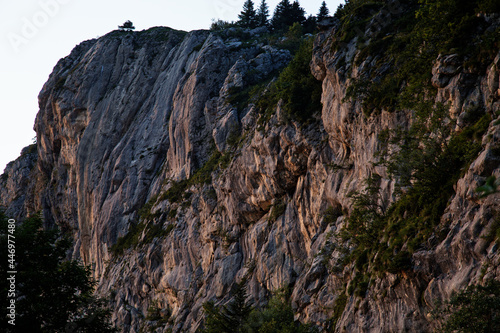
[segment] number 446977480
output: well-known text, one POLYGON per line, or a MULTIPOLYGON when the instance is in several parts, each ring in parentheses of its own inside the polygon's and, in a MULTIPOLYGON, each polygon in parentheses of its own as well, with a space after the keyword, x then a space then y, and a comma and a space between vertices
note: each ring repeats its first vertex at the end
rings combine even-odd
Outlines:
POLYGON ((14 271, 15 267, 15 251, 16 253, 15 244, 15 238, 14 234, 15 228, 15 223, 10 223, 10 221, 9 220, 8 229, 8 257, 9 269, 14 271))

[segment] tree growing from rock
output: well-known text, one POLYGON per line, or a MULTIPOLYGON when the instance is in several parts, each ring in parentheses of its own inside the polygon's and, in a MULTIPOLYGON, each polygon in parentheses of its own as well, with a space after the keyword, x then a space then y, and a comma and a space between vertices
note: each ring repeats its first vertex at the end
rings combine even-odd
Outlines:
POLYGON ((247 0, 244 4, 241 13, 238 15, 239 21, 238 20, 239 25, 245 28, 249 28, 254 29, 257 25, 257 14, 254 8, 254 4, 251 0, 247 0))
POLYGON ((122 25, 117 27, 121 30, 126 31, 130 31, 135 30, 135 26, 133 24, 130 20, 128 20, 122 25))
POLYGON ((206 315, 204 333, 236 333, 243 332, 243 328, 246 323, 253 308, 246 300, 248 296, 245 283, 247 281, 243 281, 240 283, 235 285, 235 288, 232 301, 227 306, 219 307, 215 306, 214 302, 208 302, 203 305, 204 311, 206 315))
POLYGON ((323 20, 328 17, 329 13, 329 9, 328 9, 325 1, 323 1, 319 10, 319 12, 317 16, 317 20, 318 22, 322 20, 323 20))

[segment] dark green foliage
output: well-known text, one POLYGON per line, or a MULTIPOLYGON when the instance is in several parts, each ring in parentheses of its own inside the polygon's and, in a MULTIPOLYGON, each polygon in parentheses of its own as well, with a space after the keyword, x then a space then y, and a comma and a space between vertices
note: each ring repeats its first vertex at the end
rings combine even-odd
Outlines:
POLYGON ((362 102, 364 112, 368 115, 383 109, 391 111, 404 108, 412 108, 422 100, 434 95, 436 90, 431 86, 431 74, 432 66, 439 54, 454 54, 467 68, 477 72, 482 72, 498 52, 500 41, 499 31, 486 30, 487 24, 483 17, 475 15, 481 6, 495 11, 495 6, 485 5, 485 1, 461 1, 449 0, 409 1, 396 10, 382 1, 350 1, 336 12, 336 16, 340 19, 342 28, 338 30, 337 42, 334 47, 339 48, 356 37, 360 52, 355 61, 357 66, 368 58, 375 59, 376 63, 365 70, 361 79, 352 83, 348 91, 348 97, 362 102), (364 31, 370 21, 375 35, 366 41, 364 31), (383 19, 373 23, 374 15, 382 15, 383 19))
POLYGON ((160 201, 167 200, 168 200, 173 203, 173 202, 177 202, 181 200, 185 197, 185 194, 189 184, 187 179, 183 179, 185 180, 176 181, 172 181, 171 186, 167 191, 160 196, 160 201))
POLYGON ((257 11, 256 17, 257 19, 257 25, 260 26, 267 26, 269 23, 269 8, 267 4, 266 0, 262 0, 260 5, 257 11))
POLYGON ((498 181, 494 175, 487 178, 484 185, 481 186, 476 189, 476 192, 480 193, 480 198, 486 197, 497 192, 497 188, 500 184, 499 179, 498 181))
POLYGON ((310 15, 306 18, 306 19, 302 25, 303 29, 303 32, 306 34, 313 34, 316 32, 317 24, 318 20, 316 16, 310 15))
POLYGON ((328 328, 333 332, 336 326, 338 321, 341 317, 345 309, 347 302, 348 298, 345 292, 341 292, 335 301, 333 312, 333 314, 328 324, 328 328))
POLYGON ((246 0, 243 6, 243 8, 241 12, 238 16, 239 20, 238 23, 241 27, 246 28, 250 28, 252 29, 256 27, 258 22, 257 16, 256 12, 254 8, 254 4, 252 0, 246 0))
POLYGON ((468 124, 459 132, 453 132, 454 122, 446 120, 447 108, 442 105, 433 106, 424 102, 416 112, 416 119, 408 131, 390 131, 383 134, 388 140, 401 148, 386 156, 385 163, 391 177, 397 181, 399 199, 387 209, 379 194, 378 176, 374 175, 368 181, 364 191, 352 194, 353 206, 346 225, 339 233, 340 239, 347 244, 345 262, 354 262, 357 272, 381 271, 393 273, 410 270, 412 266, 411 257, 413 252, 425 246, 427 240, 434 234, 450 198, 454 193, 453 186, 476 157, 481 149, 481 139, 491 121, 491 117, 478 108, 470 111, 467 118, 468 124))
POLYGON ((141 220, 151 220, 160 216, 162 212, 158 212, 154 214, 152 213, 152 209, 155 204, 156 204, 158 198, 157 194, 156 196, 153 196, 138 212, 140 221, 141 220))
POLYGON ((313 114, 321 110, 321 95, 322 89, 321 82, 316 80, 311 73, 309 65, 312 54, 312 40, 308 39, 303 41, 299 49, 290 63, 281 73, 278 79, 262 97, 258 100, 257 105, 263 112, 272 110, 281 99, 283 102, 283 107, 286 114, 289 118, 301 121, 306 121, 311 118, 313 114))
POLYGON ((390 156, 387 164, 389 173, 399 181, 399 186, 409 188, 402 192, 400 199, 391 208, 388 213, 389 233, 395 240, 394 246, 398 246, 409 240, 408 247, 412 252, 433 233, 433 227, 437 225, 450 197, 454 194, 453 186, 469 165, 477 156, 481 148, 481 139, 491 120, 490 115, 484 114, 460 132, 451 134, 453 123, 445 124, 443 119, 446 110, 434 109, 432 116, 425 116, 415 122, 411 128, 401 136, 397 135, 394 141, 402 148, 399 152, 390 156), (424 118, 432 120, 424 124, 424 118))
MULTIPOLYGON (((104 306, 104 301, 93 296, 95 283, 91 278, 90 268, 82 265, 74 260, 66 261, 67 253, 71 246, 71 241, 67 238, 63 237, 57 229, 44 229, 40 216, 33 216, 17 226, 14 234, 16 249, 16 325, 15 332, 61 332, 69 330, 73 332, 116 332, 109 323, 110 313, 104 306)), ((0 211, 0 245, 7 250, 7 217, 0 211)), ((6 298, 8 287, 5 275, 2 277, 2 309, 7 309, 6 298)), ((11 326, 7 326, 7 321, 4 314, 0 326, 4 332, 14 332, 11 326)))
POLYGON ((319 12, 317 16, 317 21, 320 21, 328 17, 329 13, 329 9, 328 9, 325 1, 323 1, 319 10, 319 12))
POLYGON ((218 151, 216 150, 205 164, 200 168, 188 179, 177 181, 172 181, 171 186, 167 191, 160 195, 160 201, 165 200, 169 200, 171 203, 178 202, 183 199, 188 195, 187 190, 190 186, 198 184, 209 184, 212 179, 212 173, 219 167, 227 167, 228 161, 228 154, 223 155, 218 151))
POLYGON ((110 250, 113 255, 117 256, 122 255, 125 249, 134 248, 139 244, 139 239, 146 226, 144 223, 137 223, 135 224, 130 224, 128 231, 123 237, 119 237, 114 245, 111 246, 110 250))
POLYGON ((478 12, 485 13, 500 13, 500 2, 496 0, 483 0, 478 2, 476 11, 478 12))
POLYGON ((130 31, 135 30, 135 28, 133 24, 130 20, 127 20, 122 26, 118 26, 119 29, 125 31, 130 31))
POLYGON ((260 333, 315 333, 319 331, 312 325, 308 324, 306 325, 294 320, 294 313, 290 303, 289 295, 286 290, 280 290, 273 295, 265 308, 254 310, 250 315, 245 332, 260 333))
POLYGON ((269 301, 266 307, 259 309, 255 309, 250 306, 246 300, 246 291, 242 284, 237 284, 232 301, 226 306, 218 307, 212 302, 205 303, 203 307, 206 315, 204 333, 234 333, 238 332, 253 333, 314 333, 318 331, 311 325, 305 325, 295 321, 293 311, 290 304, 289 295, 286 291, 282 290, 277 292, 269 301))
POLYGON ((172 209, 168 212, 167 217, 170 219, 174 219, 176 217, 177 213, 177 210, 178 209, 174 208, 172 209))
POLYGON ((306 40, 300 47, 294 58, 281 74, 276 84, 277 93, 278 99, 283 100, 283 106, 287 114, 293 119, 304 121, 308 119, 315 113, 321 110, 321 100, 322 86, 320 81, 316 80, 310 70, 310 60, 312 57, 312 40, 306 40))
POLYGON ((203 332, 208 333, 235 333, 244 332, 243 327, 246 323, 249 315, 252 310, 252 306, 246 301, 247 295, 245 281, 235 285, 235 288, 232 301, 227 306, 223 306, 220 308, 216 307, 213 302, 206 302, 203 306, 206 315, 205 324, 205 328, 203 332))
POLYGON ((147 322, 142 328, 139 332, 144 332, 146 328, 147 332, 156 332, 157 328, 163 327, 171 321, 172 315, 170 308, 164 309, 160 308, 157 303, 152 303, 148 308, 147 313, 145 318, 147 322))
POLYGON ((273 17, 271 21, 271 25, 274 31, 285 31, 296 22, 302 24, 305 20, 305 11, 296 0, 291 4, 289 0, 281 0, 275 9, 273 17))
POLYGON ((199 169, 189 179, 190 184, 209 184, 212 180, 212 174, 216 169, 219 165, 219 162, 222 156, 220 152, 216 150, 210 157, 208 161, 199 169))
POLYGON ((170 233, 176 226, 175 224, 168 224, 166 228, 163 227, 165 226, 161 223, 156 223, 158 224, 149 224, 146 229, 146 232, 143 239, 142 240, 142 244, 150 244, 153 240, 153 239, 157 237, 159 238, 163 238, 167 237, 170 233))
POLYGON ((167 237, 174 228, 175 228, 176 224, 168 224, 165 229, 163 223, 151 223, 141 222, 136 224, 131 224, 127 233, 123 236, 118 238, 115 244, 111 246, 110 251, 114 256, 121 256, 126 249, 135 248, 141 244, 148 244, 152 242, 155 237, 163 238, 167 237))
POLYGON ((285 213, 287 204, 286 203, 282 198, 281 200, 279 200, 273 205, 271 207, 269 215, 269 222, 275 222, 279 217, 285 213))
POLYGON ((36 154, 37 152, 37 144, 35 143, 23 148, 23 149, 21 153, 21 157, 31 154, 36 154))
POLYGON ((495 240, 497 245, 500 245, 500 216, 497 212, 495 219, 487 234, 483 237, 488 243, 494 242, 495 240))
POLYGON ((333 224, 337 221, 338 217, 342 216, 343 214, 342 209, 340 205, 336 206, 329 206, 325 211, 323 217, 324 215, 324 219, 327 224, 333 224))
POLYGON ((445 320, 441 332, 446 333, 460 332, 463 333, 490 333, 497 332, 500 327, 500 282, 493 280, 489 280, 483 287, 482 285, 470 286, 452 297, 450 301, 445 303, 445 307, 438 308, 437 315, 438 319, 445 320))
POLYGON ((230 22, 222 20, 218 19, 220 20, 214 20, 211 25, 210 30, 213 31, 217 31, 219 32, 224 31, 227 29, 232 28, 237 26, 237 24, 233 22, 230 22))

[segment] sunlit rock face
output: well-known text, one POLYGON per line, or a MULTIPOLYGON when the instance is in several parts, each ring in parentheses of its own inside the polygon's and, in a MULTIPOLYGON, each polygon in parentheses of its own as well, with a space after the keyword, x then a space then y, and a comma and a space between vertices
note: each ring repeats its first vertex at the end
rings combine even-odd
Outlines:
MULTIPOLYGON (((378 136, 384 129, 409 126, 413 112, 381 112, 365 117, 360 104, 346 97, 347 86, 369 62, 349 68, 358 51, 353 43, 333 52, 335 23, 324 28, 315 38, 311 71, 322 84, 322 108, 307 125, 287 118, 280 102, 265 123, 251 96, 242 102, 234 97, 257 82, 264 83, 291 60, 290 52, 223 33, 200 31, 185 33, 159 27, 140 33, 117 32, 78 45, 69 56, 60 60, 39 95, 40 110, 36 118, 37 152, 25 153, 7 169, 0 181, 0 203, 18 218, 41 210, 47 224, 57 224, 75 238, 72 256, 91 266, 99 283, 98 293, 110 296, 114 321, 125 332, 139 332, 141 327, 157 325, 144 319, 153 304, 165 320, 157 332, 197 331, 203 320, 202 304, 212 299, 221 304, 229 300, 234 283, 246 279, 250 300, 256 305, 264 304, 272 291, 289 286, 296 318, 333 331, 332 320, 338 299, 352 281, 352 264, 339 271, 332 269, 341 255, 336 249, 334 235, 344 224, 353 202, 349 194, 364 187, 364 181, 375 173, 380 175, 381 196, 387 204, 396 200, 395 186, 383 165, 377 164, 382 144, 378 136), (115 252, 110 249, 128 234, 136 242, 115 252), (339 213, 332 219, 324 218, 327 208, 339 213)), ((500 264, 496 243, 485 236, 498 218, 499 193, 481 199, 473 192, 489 175, 500 177, 499 162, 500 123, 494 121, 499 105, 500 54, 482 75, 471 77, 453 64, 453 57, 436 58, 432 82, 438 91, 436 102, 450 102, 450 113, 459 120, 471 105, 481 105, 493 116, 477 159, 463 172, 441 221, 448 231, 443 239, 413 254, 410 272, 375 274, 363 298, 349 294, 343 312, 337 319, 335 332, 432 332, 434 325, 430 313, 437 299, 447 299, 453 291, 482 279, 498 277, 500 264)), ((258 30, 248 33, 257 38, 258 30)))

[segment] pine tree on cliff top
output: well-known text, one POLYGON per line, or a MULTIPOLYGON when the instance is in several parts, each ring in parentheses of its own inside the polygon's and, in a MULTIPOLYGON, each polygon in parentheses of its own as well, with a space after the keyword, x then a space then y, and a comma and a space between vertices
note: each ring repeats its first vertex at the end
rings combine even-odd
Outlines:
POLYGON ((318 22, 328 17, 329 13, 329 9, 327 8, 326 3, 327 2, 323 1, 318 14, 317 16, 317 20, 318 22))
POLYGON ((262 1, 257 11, 257 25, 260 26, 267 26, 269 23, 269 11, 268 6, 266 2, 266 0, 262 0, 262 1))
POLYGON ((122 30, 127 31, 131 31, 135 29, 135 27, 131 21, 129 20, 127 20, 122 26, 118 26, 119 29, 122 30))
POLYGON ((242 27, 247 28, 255 28, 257 25, 257 16, 256 11, 255 11, 253 2, 251 0, 247 0, 244 4, 241 12, 238 16, 239 20, 238 22, 242 27))
POLYGON ((285 30, 296 22, 299 22, 301 25, 305 20, 305 11, 300 5, 298 1, 295 1, 291 4, 289 0, 282 0, 277 6, 274 12, 271 22, 273 30, 285 30))

